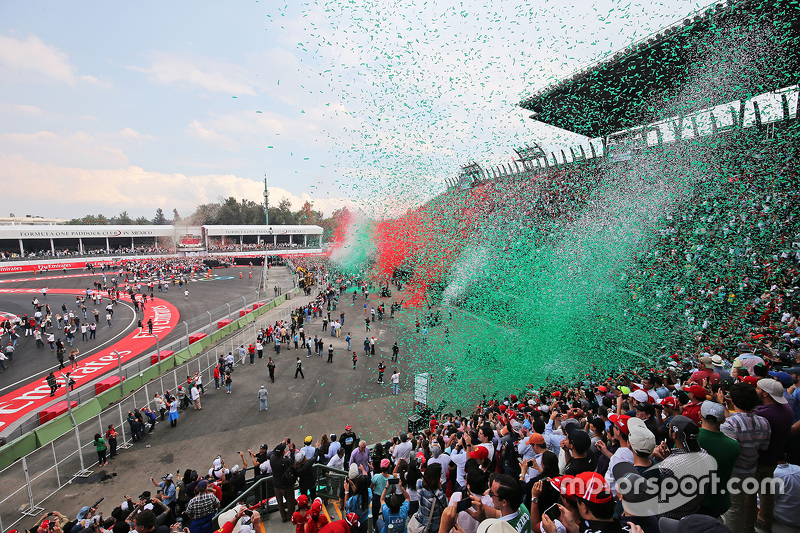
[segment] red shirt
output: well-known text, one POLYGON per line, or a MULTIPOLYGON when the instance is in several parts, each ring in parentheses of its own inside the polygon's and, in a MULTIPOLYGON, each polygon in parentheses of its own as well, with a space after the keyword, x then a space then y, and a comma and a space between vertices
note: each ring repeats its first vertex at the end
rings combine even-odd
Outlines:
POLYGON ((342 519, 328 524, 323 527, 319 530, 319 533, 350 533, 350 527, 346 520, 342 519))
POLYGON ((684 408, 681 414, 689 418, 699 426, 700 426, 700 422, 701 416, 700 412, 701 408, 701 403, 689 402, 684 408))

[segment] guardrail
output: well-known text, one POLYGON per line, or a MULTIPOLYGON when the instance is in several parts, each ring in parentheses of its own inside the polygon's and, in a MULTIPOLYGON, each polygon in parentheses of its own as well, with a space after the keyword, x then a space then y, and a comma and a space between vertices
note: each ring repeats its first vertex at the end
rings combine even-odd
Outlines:
POLYGON ((129 411, 146 405, 153 409, 153 393, 175 388, 185 380, 185 376, 198 372, 203 376, 204 387, 213 386, 213 369, 220 355, 226 354, 241 344, 249 344, 255 337, 255 330, 279 319, 289 319, 292 308, 275 309, 275 307, 292 298, 297 291, 293 290, 238 318, 225 327, 186 347, 161 362, 161 374, 156 364, 143 369, 139 365, 135 373, 131 364, 127 368, 129 376, 122 384, 91 398, 71 410, 76 426, 68 416, 61 416, 19 437, 0 449, 0 486, 4 487, 4 496, 0 501, 0 531, 6 531, 27 517, 33 517, 42 511, 41 503, 77 478, 90 476, 97 463, 93 442, 95 432, 104 435, 109 424, 114 424, 118 432, 118 450, 123 450, 133 445, 125 414, 129 411))

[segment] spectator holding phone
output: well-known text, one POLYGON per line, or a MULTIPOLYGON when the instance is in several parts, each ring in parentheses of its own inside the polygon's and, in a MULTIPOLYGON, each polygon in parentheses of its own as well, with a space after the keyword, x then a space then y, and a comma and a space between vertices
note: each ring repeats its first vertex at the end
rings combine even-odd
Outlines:
MULTIPOLYGON (((380 504, 381 516, 377 521, 376 527, 378 533, 388 533, 388 526, 391 525, 393 533, 406 533, 406 526, 408 517, 409 501, 409 495, 404 486, 400 484, 396 472, 393 476, 389 478, 384 486, 380 496, 380 504), (387 493, 390 486, 399 487, 402 494, 393 493, 387 499, 387 493)), ((388 461, 387 458, 382 461, 388 461)))

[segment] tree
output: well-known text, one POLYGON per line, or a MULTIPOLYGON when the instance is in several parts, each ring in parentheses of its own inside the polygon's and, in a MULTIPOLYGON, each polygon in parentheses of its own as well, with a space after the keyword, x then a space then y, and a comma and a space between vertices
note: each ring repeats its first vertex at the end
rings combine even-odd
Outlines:
POLYGON ((135 221, 135 224, 140 225, 147 225, 151 224, 150 220, 143 216, 139 216, 135 221))
POLYGON ((133 220, 130 217, 127 211, 122 211, 116 218, 115 223, 121 225, 129 225, 133 224, 133 220))
POLYGON ((181 218, 176 207, 173 210, 173 223, 177 223, 177 222, 181 221, 181 218))
POLYGON ((152 222, 154 226, 155 225, 164 225, 168 224, 168 222, 164 215, 163 210, 159 207, 156 211, 156 215, 152 222))
POLYGON ((95 219, 95 223, 99 225, 106 225, 109 223, 107 218, 102 214, 99 214, 95 219))

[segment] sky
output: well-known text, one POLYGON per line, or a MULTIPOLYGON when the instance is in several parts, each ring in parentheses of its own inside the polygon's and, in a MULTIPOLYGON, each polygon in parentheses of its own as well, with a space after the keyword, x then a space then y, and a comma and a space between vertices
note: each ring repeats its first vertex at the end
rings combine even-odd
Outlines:
POLYGON ((525 97, 593 61, 599 60, 708 4, 682 0, 661 2, 536 0, 454 1, 361 1, 294 3, 269 1, 67 2, 9 0, 0 4, 0 177, 4 183, 2 216, 35 215, 68 219, 93 214, 153 217, 157 208, 187 216, 198 205, 231 196, 263 203, 264 176, 268 179, 271 206, 288 197, 296 211, 307 200, 326 215, 345 205, 376 217, 391 216, 441 193, 463 165, 475 160, 486 167, 512 161, 513 149, 535 142, 550 150, 585 142, 585 138, 532 121, 517 104, 525 97))

